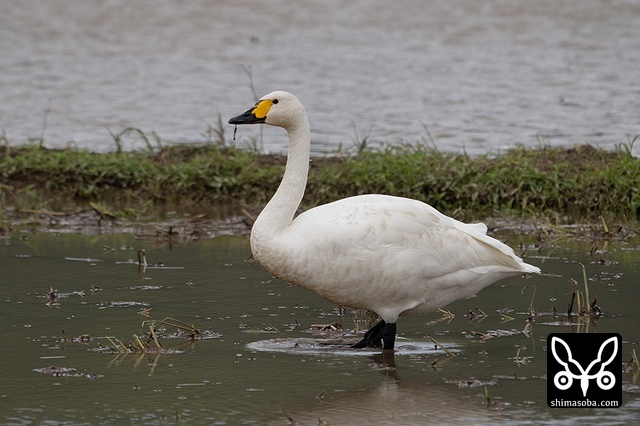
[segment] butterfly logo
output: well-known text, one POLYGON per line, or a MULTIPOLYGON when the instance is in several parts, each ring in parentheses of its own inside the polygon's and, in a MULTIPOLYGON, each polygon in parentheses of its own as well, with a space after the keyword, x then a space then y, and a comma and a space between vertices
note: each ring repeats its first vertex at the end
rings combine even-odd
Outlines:
POLYGON ((589 386, 590 380, 595 379, 598 386, 603 390, 609 390, 615 385, 616 381, 614 374, 604 369, 615 359, 618 352, 618 341, 615 336, 608 339, 603 342, 600 347, 596 358, 585 368, 577 361, 573 357, 571 350, 565 341, 554 335, 551 340, 551 350, 555 359, 560 365, 564 367, 564 371, 557 372, 553 378, 556 389, 565 390, 571 387, 574 379, 579 380, 583 395, 585 398, 589 386), (612 345, 612 354, 606 361, 602 360, 605 349, 608 345, 612 345), (565 361, 563 355, 567 355, 565 361), (597 369, 597 373, 591 371, 597 369), (578 370, 579 374, 573 373, 578 370))

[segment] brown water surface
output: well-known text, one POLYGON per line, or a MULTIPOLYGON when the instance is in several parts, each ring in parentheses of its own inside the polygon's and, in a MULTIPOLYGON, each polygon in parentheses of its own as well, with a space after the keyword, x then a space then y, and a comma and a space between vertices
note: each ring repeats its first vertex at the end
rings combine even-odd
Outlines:
MULTIPOLYGON (((619 332, 623 338, 623 361, 628 362, 640 342, 638 301, 640 297, 640 240, 598 242, 592 256, 593 241, 561 241, 528 250, 528 261, 543 268, 545 275, 528 279, 516 277, 493 284, 472 299, 460 301, 447 307, 456 317, 448 319, 438 312, 426 318, 401 318, 399 325, 399 352, 386 360, 374 352, 345 351, 305 346, 307 339, 321 337, 316 326, 340 321, 334 306, 314 294, 273 279, 249 260, 248 240, 231 236, 170 246, 157 241, 141 240, 125 233, 94 236, 46 233, 30 234, 16 233, 0 245, 0 265, 2 356, 0 394, 0 424, 119 424, 126 422, 153 424, 288 424, 290 418, 301 424, 351 424, 364 421, 379 424, 474 423, 570 423, 592 421, 630 423, 640 415, 640 401, 635 374, 623 375, 623 407, 615 409, 549 409, 546 403, 546 335, 559 331, 619 332), (176 318, 209 333, 207 340, 169 339, 177 329, 157 327, 164 353, 120 354, 105 349, 149 334, 144 321, 176 318), (604 315, 594 323, 578 328, 564 317, 575 279, 584 291, 581 263, 585 265, 590 295, 595 298, 604 315), (149 267, 142 274, 136 264, 138 250, 144 249, 149 267), (530 329, 526 327, 530 306, 537 313, 530 329), (430 336, 446 347, 454 357, 435 347, 430 336), (278 350, 278 344, 291 345, 298 341, 298 348, 278 350), (555 305, 559 315, 551 315, 555 305)), ((536 244, 530 236, 500 234, 513 246, 536 244)), ((355 326, 351 311, 341 321, 349 339, 355 326)))

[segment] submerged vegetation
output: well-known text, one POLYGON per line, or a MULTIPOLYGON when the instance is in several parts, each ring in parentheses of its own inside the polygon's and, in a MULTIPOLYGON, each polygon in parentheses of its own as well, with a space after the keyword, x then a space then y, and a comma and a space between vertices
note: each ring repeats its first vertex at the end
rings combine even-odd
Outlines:
MULTIPOLYGON (((634 139, 612 152, 584 145, 567 149, 544 147, 533 149, 517 147, 498 156, 486 155, 477 157, 406 145, 364 149, 352 154, 313 158, 303 207, 307 207, 332 201, 339 198, 366 193, 383 193, 421 199, 447 214, 466 220, 491 216, 542 218, 556 222, 575 220, 628 220, 637 218, 640 213, 640 160, 632 155, 634 139)), ((285 156, 260 154, 256 151, 211 143, 152 147, 149 143, 146 150, 128 152, 121 149, 106 154, 71 148, 62 150, 45 148, 40 145, 10 146, 0 146, 0 206, 18 211, 122 203, 133 207, 149 204, 262 206, 272 196, 280 181, 286 160, 285 156)))

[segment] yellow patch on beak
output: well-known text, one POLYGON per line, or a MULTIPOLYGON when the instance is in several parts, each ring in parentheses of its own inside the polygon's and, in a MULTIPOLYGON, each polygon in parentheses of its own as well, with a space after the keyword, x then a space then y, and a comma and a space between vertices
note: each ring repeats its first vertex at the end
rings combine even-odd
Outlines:
POLYGON ((252 112, 257 118, 261 119, 265 118, 273 103, 273 100, 263 100, 258 102, 252 112))

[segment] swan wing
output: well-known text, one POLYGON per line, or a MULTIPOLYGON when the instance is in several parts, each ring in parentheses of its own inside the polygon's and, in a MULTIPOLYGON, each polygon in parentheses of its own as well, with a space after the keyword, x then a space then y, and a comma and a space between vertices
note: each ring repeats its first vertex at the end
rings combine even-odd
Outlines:
POLYGON ((341 200, 309 210, 295 219, 287 233, 306 236, 304 245, 319 255, 324 254, 332 257, 347 256, 354 260, 368 260, 373 252, 399 256, 406 255, 405 262, 414 261, 418 264, 427 265, 434 275, 441 275, 461 269, 492 267, 500 266, 518 271, 523 270, 523 263, 508 246, 493 238, 486 235, 487 227, 483 223, 466 224, 444 215, 432 207, 419 201, 405 198, 381 195, 362 195, 341 200), (327 255, 328 249, 333 255, 327 255))

